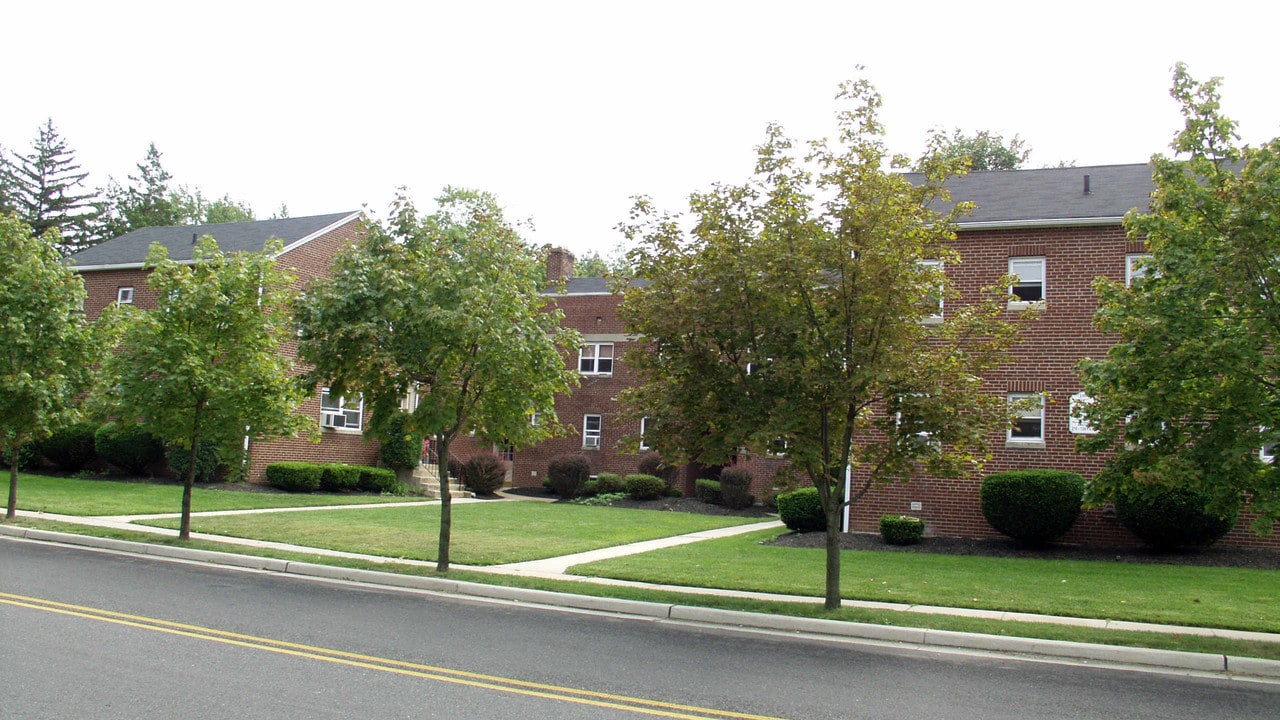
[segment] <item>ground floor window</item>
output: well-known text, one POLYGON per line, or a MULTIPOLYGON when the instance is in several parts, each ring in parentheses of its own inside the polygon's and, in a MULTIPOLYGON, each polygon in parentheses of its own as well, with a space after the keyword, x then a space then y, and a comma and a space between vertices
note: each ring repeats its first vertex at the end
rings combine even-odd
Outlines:
POLYGON ((601 422, 601 416, 596 414, 589 414, 584 415, 583 426, 583 448, 599 448, 601 444, 602 433, 601 422))
POLYGON ((358 430, 362 429, 363 405, 363 397, 358 397, 349 399, 342 396, 332 397, 329 388, 322 388, 321 401, 321 427, 358 430))

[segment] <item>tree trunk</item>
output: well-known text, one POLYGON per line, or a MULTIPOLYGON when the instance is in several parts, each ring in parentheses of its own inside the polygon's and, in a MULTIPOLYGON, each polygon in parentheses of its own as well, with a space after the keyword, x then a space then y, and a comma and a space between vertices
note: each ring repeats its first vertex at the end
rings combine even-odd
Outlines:
POLYGON ((826 610, 834 610, 841 607, 841 555, 840 538, 839 507, 837 503, 832 502, 830 508, 823 508, 827 518, 826 541, 826 585, 824 606, 826 610))
POLYGON ((442 434, 437 437, 438 456, 437 460, 439 483, 441 496, 440 525, 438 547, 437 572, 448 572, 450 560, 451 514, 451 497, 450 480, 448 472, 448 461, 451 439, 448 435, 442 434))
POLYGON ((198 438, 192 441, 192 448, 189 455, 189 462, 184 483, 184 488, 182 500, 181 517, 179 535, 179 540, 190 540, 190 524, 191 504, 198 451, 198 438))
POLYGON ((10 481, 6 514, 4 519, 11 520, 16 517, 16 508, 18 479, 19 453, 18 449, 13 449, 10 471, 10 481))

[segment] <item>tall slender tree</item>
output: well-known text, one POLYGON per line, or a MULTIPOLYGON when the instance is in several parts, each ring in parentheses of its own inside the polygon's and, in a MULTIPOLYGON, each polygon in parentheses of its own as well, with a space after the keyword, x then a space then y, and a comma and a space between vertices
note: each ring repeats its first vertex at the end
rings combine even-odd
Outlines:
POLYGON ((14 214, 0 215, 0 440, 10 460, 10 482, 6 518, 11 519, 16 513, 19 450, 24 443, 43 439, 60 424, 72 420, 80 397, 88 388, 97 356, 95 343, 80 311, 85 294, 82 278, 60 261, 56 228, 37 236, 14 214))
POLYGON ((92 245, 90 226, 95 210, 93 202, 98 193, 84 190, 84 181, 88 175, 75 160, 74 154, 49 118, 40 129, 29 154, 17 154, 10 164, 10 204, 36 235, 43 235, 49 228, 58 230, 60 238, 60 251, 65 255, 92 245))
POLYGON ((1015 325, 1002 319, 1007 289, 991 289, 983 300, 938 313, 942 297, 955 297, 939 264, 956 262, 954 219, 969 209, 964 203, 939 213, 948 202, 943 183, 963 163, 937 157, 926 164, 926 182, 916 186, 888 167, 904 165, 907 159, 887 155, 877 114, 881 99, 866 80, 842 86, 839 143, 811 142, 808 157, 797 157, 780 129, 773 126, 759 149, 755 177, 744 185, 722 185, 691 197, 689 221, 656 211, 646 199, 638 202, 623 230, 636 247, 630 255, 641 282, 626 288, 622 311, 628 330, 646 342, 627 355, 642 381, 623 397, 636 415, 657 418, 645 439, 667 457, 721 465, 746 450, 757 454, 784 445, 788 461, 818 489, 827 523, 825 607, 840 606, 840 510, 880 484, 907 479, 922 469, 936 475, 960 475, 980 466, 989 433, 1009 420, 1003 397, 982 390, 982 373, 999 363, 1016 335, 1015 325), (850 468, 858 480, 846 491, 845 477, 850 468))
POLYGON ((405 419, 405 432, 435 438, 442 500, 437 570, 449 570, 452 521, 448 469, 449 451, 454 438, 471 431, 521 447, 540 440, 561 429, 554 412, 555 394, 567 392, 577 377, 566 365, 564 354, 581 343, 578 333, 560 327, 562 312, 546 312, 532 252, 505 218, 495 199, 487 193, 449 188, 440 196, 438 213, 422 219, 409 199, 399 196, 386 223, 370 224, 366 238, 337 257, 329 277, 313 281, 299 306, 300 358, 314 366, 311 382, 329 384, 331 395, 361 393, 376 415, 391 415, 411 391, 419 400, 405 419), (535 412, 543 419, 535 425, 529 420, 535 412))

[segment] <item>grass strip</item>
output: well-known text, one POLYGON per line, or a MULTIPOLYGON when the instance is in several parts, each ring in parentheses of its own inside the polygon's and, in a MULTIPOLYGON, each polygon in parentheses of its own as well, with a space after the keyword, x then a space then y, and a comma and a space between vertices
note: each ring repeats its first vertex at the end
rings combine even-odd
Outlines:
POLYGON ((294 561, 430 577, 447 577, 455 580, 600 597, 606 597, 790 616, 819 618, 893 626, 921 628, 1143 648, 1217 654, 1280 660, 1280 643, 1267 643, 1184 635, 1097 629, 1039 623, 1002 621, 846 607, 833 612, 826 612, 816 600, 814 604, 775 602, 604 585, 568 580, 551 580, 454 570, 442 576, 431 568, 387 562, 383 563, 293 552, 285 552, 200 540, 184 542, 140 531, 116 530, 30 518, 20 518, 10 524, 53 531, 294 561))
MULTIPOLYGON (((1280 633, 1280 571, 1162 564, 1119 563, 861 551, 845 551, 842 558, 841 596, 851 599, 953 607, 1280 633)), ((570 572, 583 575, 661 584, 753 591, 821 597, 824 586, 824 550, 766 545, 783 531, 769 530, 576 566, 570 572)))
MULTIPOLYGON (((22 510, 80 516, 126 515, 176 513, 181 512, 182 485, 170 482, 136 482, 61 477, 27 474, 19 474, 18 508, 22 510)), ((415 497, 370 495, 306 494, 236 491, 194 488, 192 498, 192 512, 283 508, 397 502, 419 499, 415 497)))
MULTIPOLYGON (((458 563, 472 565, 504 564, 551 557, 758 521, 750 518, 528 502, 498 501, 454 505, 452 511, 451 559, 458 563)), ((192 519, 193 532, 263 540, 377 556, 431 561, 437 558, 440 507, 430 506, 311 511, 304 513, 270 513, 247 516, 201 517, 192 519)), ((176 529, 177 520, 155 520, 143 524, 176 529)))

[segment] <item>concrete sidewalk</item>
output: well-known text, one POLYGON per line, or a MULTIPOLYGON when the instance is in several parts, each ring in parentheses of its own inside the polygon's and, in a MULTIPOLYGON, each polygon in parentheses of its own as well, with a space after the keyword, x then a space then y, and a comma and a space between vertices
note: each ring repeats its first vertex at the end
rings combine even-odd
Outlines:
MULTIPOLYGON (((1217 673, 1243 674, 1280 680, 1280 662, 1213 655, 939 631, 658 604, 662 617, 767 629, 810 632, 848 637, 1005 652, 1036 654, 1217 673)), ((496 597, 561 606, 654 616, 654 604, 478 584, 292 562, 107 539, 0 525, 1 535, 284 572, 485 597, 496 597)), ((452 569, 615 586, 781 602, 818 604, 822 598, 708 588, 663 585, 572 575, 569 569, 577 565, 781 526, 777 520, 715 529, 544 559, 494 566, 451 565, 452 569)), ((1280 644, 1280 634, 1052 616, 984 610, 846 600, 844 606, 913 613, 1076 626, 1096 629, 1188 635, 1280 644)), ((192 533, 194 538, 247 547, 434 568, 434 562, 367 555, 265 541, 192 533)), ((19 511, 19 516, 175 537, 178 531, 133 524, 132 520, 174 518, 179 514, 86 517, 19 511)), ((347 508, 415 506, 439 501, 291 509, 287 511, 328 510, 347 508)), ((273 509, 193 513, 193 517, 283 511, 273 509)), ((454 503, 484 502, 457 498, 454 503)))

